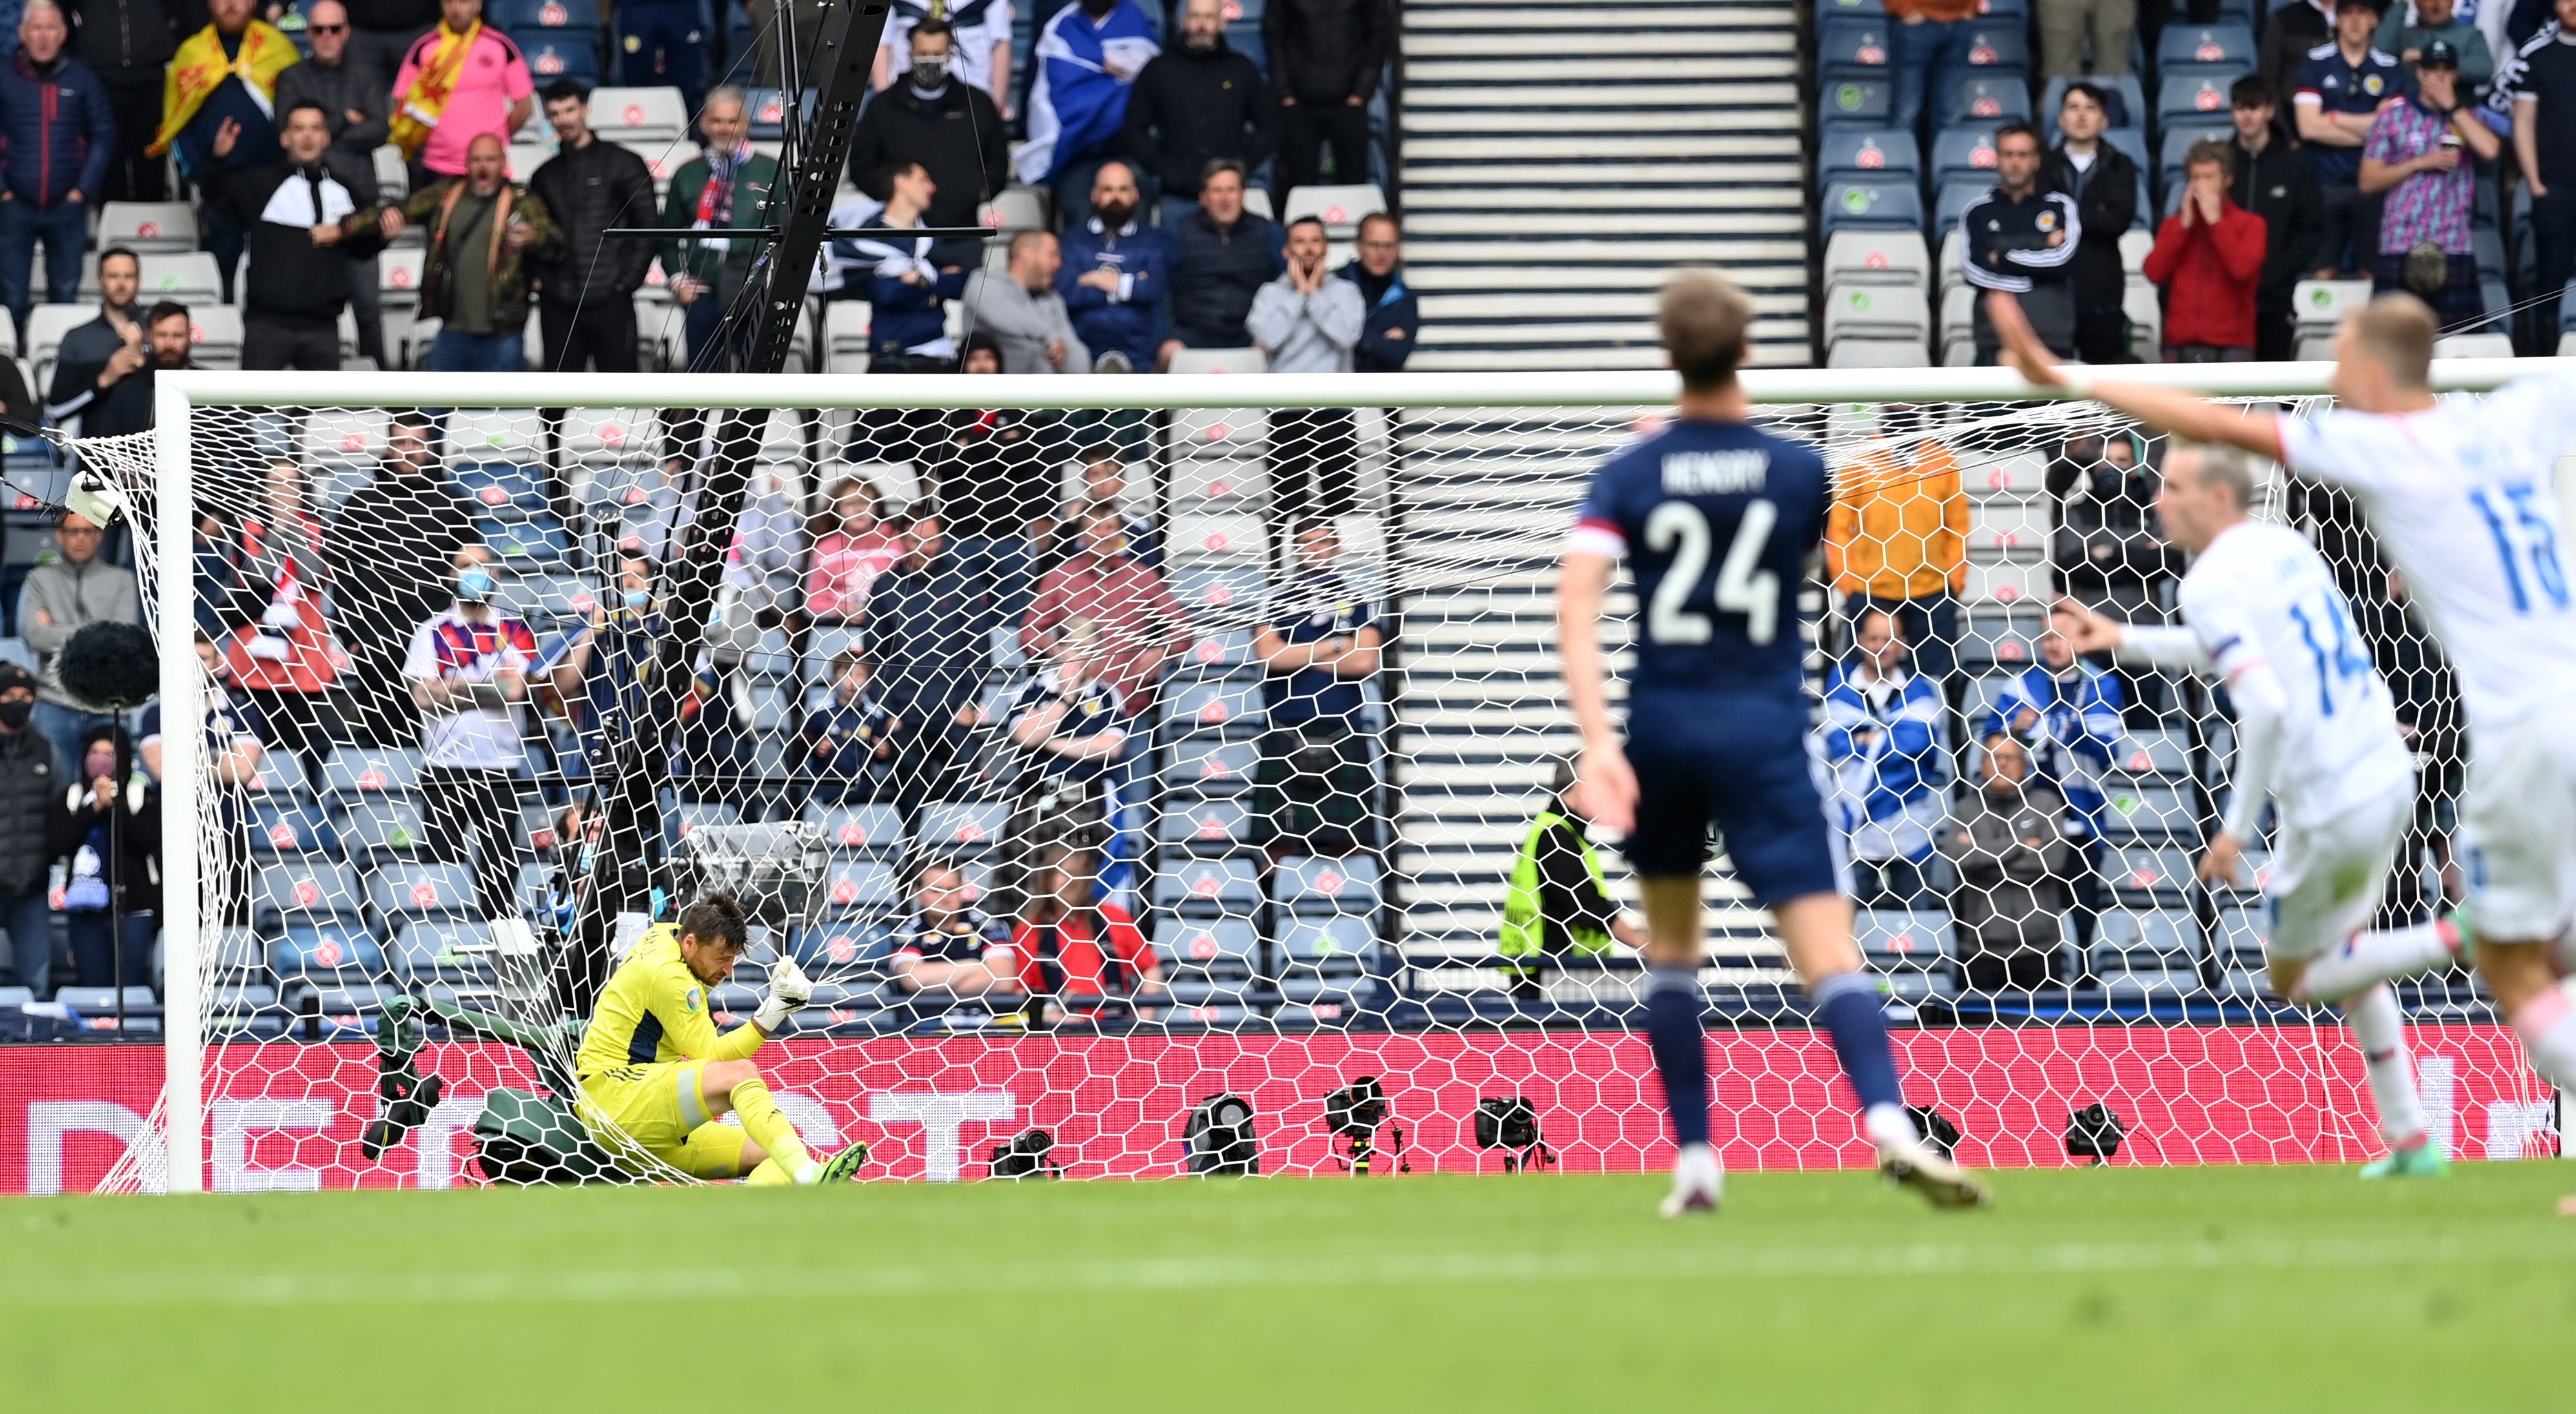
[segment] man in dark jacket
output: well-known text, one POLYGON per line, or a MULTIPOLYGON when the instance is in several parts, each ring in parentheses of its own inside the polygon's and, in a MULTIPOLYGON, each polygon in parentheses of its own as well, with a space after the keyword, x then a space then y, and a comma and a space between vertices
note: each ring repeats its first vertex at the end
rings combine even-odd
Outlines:
POLYGON ((850 173, 864 187, 893 162, 918 162, 928 171, 938 190, 925 214, 929 225, 949 228, 977 225, 981 207, 1009 183, 1010 173, 1006 123, 993 99, 980 88, 952 77, 948 66, 955 35, 946 19, 923 19, 912 31, 910 70, 868 104, 852 133, 850 173))
POLYGON ((1354 372, 1400 372, 1413 349, 1420 325, 1419 302, 1404 281, 1400 269, 1400 228, 1393 216, 1380 212, 1364 218, 1358 230, 1358 256, 1339 271, 1340 276, 1359 285, 1367 313, 1361 338, 1353 351, 1354 372))
MULTIPOLYGON (((946 329, 946 301, 962 296, 968 275, 967 266, 979 258, 923 237, 912 238, 861 239, 848 242, 844 250, 866 269, 872 320, 870 328, 872 373, 941 373, 957 371, 958 352, 946 329)), ((937 191, 922 163, 899 161, 875 180, 888 199, 875 225, 891 230, 924 226, 924 214, 937 191)))
POLYGON ((1949 902, 1961 936, 1960 986, 1969 992, 2030 991, 2060 980, 2060 921, 2071 906, 2075 853, 2065 831, 2066 803, 2052 788, 2034 778, 2027 748, 2009 733, 1997 731, 1984 742, 1985 777, 1978 792, 1961 807, 1957 821, 1944 827, 1936 840, 1941 853, 1953 863, 1960 881, 1949 902))
POLYGON ((24 330, 32 301, 30 276, 34 245, 40 236, 46 249, 47 300, 58 304, 76 300, 90 214, 101 193, 117 135, 106 89, 93 71, 64 52, 70 29, 54 0, 29 0, 19 27, 20 48, 0 68, 0 248, 0 301, 24 330))
POLYGON ((948 798, 967 736, 980 721, 976 700, 988 671, 993 626, 998 622, 989 588, 981 575, 945 551, 942 525, 936 512, 922 512, 897 526, 905 558, 875 580, 868 598, 861 655, 881 668, 876 683, 879 703, 902 726, 896 731, 893 764, 897 805, 909 816, 924 803, 948 798))
POLYGON ((386 454, 372 482, 348 496, 326 533, 326 559, 332 564, 368 566, 368 573, 346 575, 334 588, 342 641, 352 660, 350 680, 356 689, 355 716, 361 735, 379 745, 408 745, 417 741, 421 716, 402 678, 403 661, 416 627, 449 601, 449 567, 458 550, 476 539, 467 504, 444 487, 430 445, 430 420, 417 412, 398 413, 389 433, 386 454))
POLYGON ((2236 156, 2231 196, 2238 206, 2265 219, 2267 247, 2257 290, 2255 358, 2259 361, 2288 361, 2295 357, 2294 285, 2314 264, 2323 221, 2323 188, 2304 152, 2293 145, 2278 121, 2277 96, 2262 75, 2247 75, 2236 80, 2231 90, 2236 156))
POLYGON ((1079 335, 1094 354, 1094 372, 1130 372, 1153 366, 1163 335, 1162 297, 1170 284, 1172 249, 1170 234, 1145 223, 1137 214, 1141 196, 1134 169, 1126 162, 1110 161, 1100 165, 1091 192, 1093 214, 1088 221, 1068 228, 1061 236, 1063 259, 1055 282, 1079 335), (1114 355, 1125 367, 1103 363, 1114 355))
MULTIPOLYGON (((360 176, 373 188, 373 152, 388 141, 390 95, 386 88, 372 81, 372 73, 347 61, 351 19, 340 0, 314 0, 305 10, 309 58, 279 74, 275 108, 282 115, 303 102, 319 103, 328 118, 331 145, 326 161, 345 177, 360 176)), ((391 367, 382 339, 379 256, 371 254, 357 260, 351 272, 349 301, 358 329, 358 352, 384 368, 391 367)))
POLYGON ((159 126, 164 100, 165 68, 176 49, 175 5, 166 0, 75 0, 70 14, 74 35, 74 48, 105 88, 116 134, 100 200, 157 202, 167 198, 165 165, 144 155, 159 126))
POLYGON ((2132 362, 2123 303, 2126 279, 2118 242, 2137 217, 2138 170, 2132 159, 2100 138, 2108 123, 2108 95, 2088 81, 2068 85, 2060 112, 2061 143, 2051 152, 2042 176, 2042 190, 2063 192, 2076 200, 2081 223, 2079 243, 2069 266, 2075 304, 2075 344, 2078 357, 2090 363, 2132 362))
POLYGON ((52 944, 49 891, 50 827, 60 782, 53 748, 32 727, 37 685, 24 666, 0 662, 0 921, 10 933, 16 980, 42 998, 50 995, 52 944))
POLYGON ((1131 90, 1123 124, 1127 154, 1145 165, 1159 182, 1166 228, 1190 213, 1209 162, 1232 159, 1249 173, 1268 159, 1277 142, 1278 112, 1270 88, 1251 59, 1226 46, 1221 0, 1188 0, 1183 17, 1183 43, 1148 60, 1131 90))
MULTIPOLYGON (((385 242, 373 175, 348 164, 336 171, 324 161, 331 148, 326 109, 307 98, 282 114, 281 142, 286 161, 241 171, 220 168, 211 189, 215 206, 247 232, 248 258, 243 364, 245 368, 336 372, 340 365, 338 319, 349 301, 353 266, 378 254, 385 242)), ((227 124, 212 149, 219 159, 227 153, 238 130, 227 124)))
POLYGON ((1396 24, 1388 0, 1276 0, 1264 11, 1262 29, 1282 118, 1276 182, 1281 197, 1296 187, 1322 181, 1322 145, 1331 144, 1334 181, 1352 184, 1369 180, 1369 106, 1393 51, 1396 24))
POLYGON ((602 372, 637 372, 639 351, 632 294, 643 285, 654 253, 649 242, 605 239, 604 229, 650 224, 655 212, 652 176, 643 160, 628 149, 599 139, 588 123, 589 88, 576 79, 557 79, 543 90, 544 111, 559 140, 559 153, 538 168, 529 181, 529 189, 553 219, 555 238, 537 252, 535 261, 545 370, 582 372, 588 363, 602 372))
POLYGON ((1244 210, 1244 171, 1239 164, 1220 158, 1203 174, 1199 207, 1177 222, 1172 280, 1171 333, 1158 352, 1157 371, 1167 371, 1173 354, 1182 348, 1242 348, 1252 343, 1244 324, 1259 289, 1285 272, 1285 234, 1278 225, 1244 210))
MULTIPOLYGON (((66 353, 58 355, 54 382, 48 395, 47 416, 57 422, 79 415, 82 435, 96 437, 152 430, 155 422, 154 376, 157 370, 191 368, 192 324, 186 307, 164 300, 124 327, 132 331, 110 346, 94 335, 84 341, 83 354, 96 352, 96 360, 73 361, 66 353)), ((100 330, 96 321, 72 332, 100 330)))

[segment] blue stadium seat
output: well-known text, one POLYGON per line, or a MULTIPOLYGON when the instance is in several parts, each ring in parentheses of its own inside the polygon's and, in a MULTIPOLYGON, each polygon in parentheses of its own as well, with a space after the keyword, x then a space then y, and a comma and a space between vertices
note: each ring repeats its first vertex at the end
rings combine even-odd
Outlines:
POLYGON ((1156 837, 1163 846, 1204 853, 1227 853, 1251 844, 1251 819, 1247 805, 1239 799, 1211 798, 1203 799, 1174 799, 1167 802, 1158 820, 1156 837))
POLYGON ((1937 239, 1955 227, 1966 209, 1985 197, 1997 185, 1994 176, 1967 175, 1952 177, 1942 182, 1936 193, 1934 234, 1937 239))
POLYGON ((1855 916, 1855 938, 1870 969, 1887 979, 1897 998, 1910 1001, 1950 993, 1955 987, 1946 962, 1955 955, 1954 929, 1948 913, 1934 910, 1871 910, 1862 910, 1855 916))
POLYGON ((1893 129, 1877 130, 1852 129, 1827 131, 1821 138, 1817 169, 1820 183, 1845 177, 1864 179, 1884 177, 1919 179, 1922 164, 1914 135, 1893 129))
POLYGON ((803 812, 805 820, 822 826, 833 850, 870 858, 891 857, 900 850, 905 838, 900 812, 892 805, 854 805, 828 806, 809 802, 803 812))
POLYGON ((259 868, 253 892, 253 925, 269 932, 284 923, 317 921, 336 917, 357 918, 364 897, 347 867, 336 861, 305 857, 259 868))
POLYGON ((1194 567, 1176 570, 1171 579, 1172 591, 1185 607, 1217 619, 1232 619, 1238 623, 1258 612, 1267 599, 1268 589, 1265 576, 1259 569, 1194 567))
POLYGON ((1257 762, 1257 750, 1252 742, 1199 739, 1186 740, 1175 749, 1172 767, 1164 779, 1173 790, 1205 797, 1231 796, 1249 788, 1257 762))
POLYGON ((342 804, 351 799, 392 793, 417 794, 420 782, 421 756, 417 748, 361 748, 344 746, 336 749, 323 765, 321 793, 326 800, 342 804))
POLYGON ((394 971, 400 975, 453 979, 489 976, 493 969, 493 933, 485 921, 441 917, 408 920, 395 930, 388 957, 394 971))
POLYGON ((1262 904, 1259 870, 1252 861, 1241 859, 1192 859, 1157 870, 1151 893, 1152 905, 1159 910, 1196 914, 1219 913, 1245 918, 1262 904))
POLYGON ((1820 126, 1826 130, 1848 127, 1883 129, 1888 124, 1892 110, 1892 89, 1884 79, 1847 79, 1830 80, 1823 84, 1819 102, 1820 126))
POLYGON ((1344 857, 1291 857, 1280 862, 1273 878, 1274 899, 1282 907, 1299 914, 1369 914, 1377 908, 1379 894, 1379 866, 1376 859, 1363 855, 1344 857))
POLYGON ((1833 15, 1824 19, 1819 26, 1817 60, 1819 73, 1829 82, 1842 77, 1884 77, 1890 60, 1888 49, 1888 19, 1883 12, 1878 17, 1833 15))
POLYGON ((1009 809, 1008 804, 951 802, 930 805, 923 813, 916 838, 918 847, 963 858, 980 854, 1000 841, 1005 831, 1009 809))
POLYGON ((475 916, 476 905, 472 870, 462 863, 399 863, 385 866, 370 879, 366 898, 376 915, 390 924, 402 919, 475 916))
POLYGON ((1815 9, 1816 21, 1821 24, 1831 20, 1853 20, 1882 24, 1887 21, 1887 15, 1881 0, 1818 0, 1815 9))
POLYGON ((2176 120, 2160 124, 2159 161, 2160 180, 2169 187, 2182 181, 2184 160, 2191 146, 2202 139, 2229 140, 2233 133, 2232 122, 2223 120, 2216 124, 2186 123, 2176 120))
POLYGON ((905 902, 899 878, 892 863, 836 853, 831 859, 827 873, 825 905, 837 915, 881 915, 895 911, 905 902))
POLYGON ((337 831, 341 848, 356 865, 369 866, 413 858, 423 846, 426 838, 422 807, 417 797, 389 795, 356 799, 338 816, 337 831))
POLYGON ((791 954, 817 978, 829 975, 856 973, 881 965, 890 953, 894 934, 886 922, 854 916, 834 919, 796 930, 791 939, 791 954))
POLYGON ((1261 970, 1259 937, 1248 920, 1243 918, 1191 919, 1166 914, 1156 918, 1156 949, 1179 967, 1208 975, 1229 971, 1240 977, 1250 977, 1261 970))
POLYGON ((2028 0, 1979 0, 1975 17, 1981 22, 1989 23, 2016 20, 2027 21, 2030 12, 2028 0))
POLYGON ((1181 671, 1210 675, 1223 675, 1245 669, 1251 663, 1251 635, 1248 629, 1208 628, 1197 632, 1192 643, 1181 655, 1178 666, 1181 671))
POLYGON ((1820 215, 1823 232, 1829 236, 1838 229, 1920 230, 1924 211, 1918 189, 1912 181, 1879 179, 1867 181, 1839 180, 1828 185, 1820 215))
POLYGON ((2229 93, 2234 79, 2204 74, 2167 76, 2159 85, 2156 109, 2159 129, 2174 123, 2203 124, 2213 121, 2232 121, 2229 93))
POLYGON ((510 37, 520 47, 532 78, 541 86, 557 78, 569 78, 596 84, 601 72, 596 40, 587 34, 531 29, 513 32, 510 37))
POLYGON ((2183 847, 2145 844, 2112 845, 2103 868, 2116 893, 2124 900, 2179 901, 2185 897, 2194 880, 2191 853, 2183 847))
POLYGON ((2175 787, 2165 785, 2112 783, 2106 786, 2103 832, 2106 841, 2117 843, 2133 841, 2161 842, 2176 839, 2189 843, 2197 841, 2199 829, 2196 813, 2175 787))
POLYGON ((1358 914, 1294 917, 1281 924, 1279 984, 1284 1001, 1299 1004, 1352 1000, 1354 992, 1374 988, 1368 979, 1372 960, 1378 957, 1381 947, 1372 919, 1358 914))
POLYGON ((1162 710, 1166 734, 1173 739, 1194 735, 1212 735, 1241 738, 1253 736, 1262 730, 1267 716, 1257 682, 1217 681, 1193 684, 1166 694, 1162 710))
MULTIPOLYGON (((747 91, 746 106, 750 122, 750 136, 753 141, 767 142, 783 140, 785 128, 784 96, 781 90, 773 88, 754 88, 747 91)), ((810 91, 805 94, 801 107, 810 119, 816 96, 810 91)), ((1239 50, 1239 32, 1229 31, 1228 43, 1239 50)))
POLYGON ((2115 746, 2112 763, 2115 770, 2137 775, 2159 774, 2180 777, 2189 774, 2189 747, 2186 733, 2178 728, 2136 730, 2115 746))
POLYGON ((2210 25, 2170 24, 2162 31, 2157 48, 2157 66, 2161 73, 2172 66, 2187 64, 2233 64, 2241 70, 2251 68, 2257 61, 2257 46, 2252 28, 2240 24, 2224 23, 2210 25))
POLYGON ((1973 69, 2010 73, 2028 74, 2030 59, 2026 27, 2020 23, 1979 21, 1970 31, 1967 66, 1973 69))
POLYGON ((322 805, 290 799, 254 800, 248 823, 250 854, 255 859, 293 858, 320 855, 337 855, 341 843, 322 805))
POLYGON ((1934 137, 1930 168, 1933 181, 1937 184, 1958 176, 1977 176, 1990 185, 1995 181, 1998 160, 1993 141, 1994 124, 1977 124, 1940 130, 1934 137))
POLYGON ((485 545, 492 550, 502 566, 521 573, 534 569, 551 569, 565 563, 570 557, 569 533, 552 514, 529 514, 514 519, 478 512, 475 525, 485 545))
POLYGON ((496 463, 467 463, 450 468, 456 491, 482 514, 501 518, 516 519, 548 510, 548 498, 542 479, 545 474, 543 467, 496 463))
POLYGON ((270 971, 281 977, 348 972, 370 975, 383 971, 386 962, 378 940, 354 919, 339 918, 288 924, 269 952, 270 971))
POLYGON ((1936 124, 1945 127, 2029 120, 2031 114, 2026 82, 2017 75, 1997 75, 1970 70, 1955 70, 1936 81, 1936 96, 1932 110, 1936 124))
POLYGON ((526 29, 595 33, 602 27, 601 9, 595 0, 492 0, 485 13, 485 23, 509 31, 526 29))
POLYGON ((309 798, 307 775, 302 759, 290 753, 264 751, 259 769, 241 788, 250 799, 284 801, 309 798))

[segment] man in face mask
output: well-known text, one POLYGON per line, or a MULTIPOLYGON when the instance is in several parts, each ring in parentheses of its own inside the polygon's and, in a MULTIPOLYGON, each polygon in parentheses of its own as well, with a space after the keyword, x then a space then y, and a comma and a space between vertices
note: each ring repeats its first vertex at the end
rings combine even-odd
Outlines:
POLYGON ((454 605, 418 627, 403 672, 423 716, 423 769, 421 777, 429 858, 472 865, 477 899, 487 920, 513 916, 519 810, 511 777, 524 758, 515 706, 527 697, 526 673, 537 652, 527 624, 497 606, 498 588, 491 551, 479 544, 465 546, 452 557, 454 605))
POLYGON ((1173 250, 1169 235, 1137 218, 1140 194, 1135 171, 1126 162, 1112 161, 1100 165, 1091 191, 1092 214, 1087 221, 1068 227, 1061 236, 1062 261, 1055 280, 1078 335, 1095 354, 1094 372, 1132 372, 1152 366, 1164 336, 1161 300, 1170 278, 1173 250))
POLYGON ((61 781, 52 747, 32 727, 38 694, 34 677, 18 664, 0 662, 0 923, 10 932, 17 984, 29 987, 40 1000, 50 995, 51 934, 48 868, 51 858, 49 824, 61 781))
POLYGON ((863 111, 851 138, 851 175, 865 191, 889 165, 918 162, 927 169, 938 190, 923 214, 931 227, 956 227, 977 225, 981 207, 1009 182, 1009 152, 1003 115, 989 93, 951 74, 951 52, 956 37, 947 19, 924 19, 911 30, 911 65, 863 111))

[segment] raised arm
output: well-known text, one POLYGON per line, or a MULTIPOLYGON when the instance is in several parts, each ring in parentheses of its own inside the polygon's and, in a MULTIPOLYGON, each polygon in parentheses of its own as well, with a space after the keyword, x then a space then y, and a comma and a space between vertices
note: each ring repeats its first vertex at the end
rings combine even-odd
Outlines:
POLYGON ((2235 446, 2275 461, 2283 455, 2277 414, 2212 402, 2185 392, 2141 385, 2095 381, 2088 375, 2072 375, 2060 367, 2038 338, 2011 293, 1988 290, 1984 296, 2008 362, 2035 386, 2063 389, 2101 403, 2156 432, 2183 437, 2194 441, 2235 446))

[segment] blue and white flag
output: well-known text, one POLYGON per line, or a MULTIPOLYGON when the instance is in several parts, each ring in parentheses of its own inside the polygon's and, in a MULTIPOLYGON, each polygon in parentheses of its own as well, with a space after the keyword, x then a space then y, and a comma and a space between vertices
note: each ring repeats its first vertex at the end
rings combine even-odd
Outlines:
POLYGON ((1115 146, 1120 138, 1130 86, 1147 61, 1160 52, 1152 22, 1134 0, 1119 0, 1115 8, 1096 22, 1078 4, 1065 7, 1049 20, 1034 45, 1036 72, 1029 103, 1028 140, 1016 153, 1015 166, 1022 182, 1047 183, 1077 160, 1115 146))

